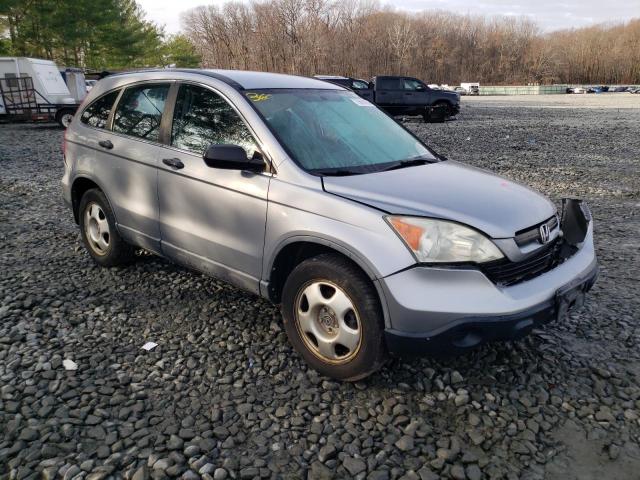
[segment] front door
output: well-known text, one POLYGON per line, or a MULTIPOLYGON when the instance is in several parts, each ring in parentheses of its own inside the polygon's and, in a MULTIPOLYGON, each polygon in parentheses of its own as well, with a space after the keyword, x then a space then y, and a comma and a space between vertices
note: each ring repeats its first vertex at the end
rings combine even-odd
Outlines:
POLYGON ((429 104, 429 96, 428 87, 418 80, 413 78, 403 78, 403 101, 407 108, 407 112, 410 114, 421 114, 425 111, 425 107, 429 104))
POLYGON ((168 257, 257 293, 262 270, 262 262, 267 206, 267 196, 271 174, 213 168, 204 164, 203 153, 210 144, 232 144, 242 146, 250 157, 259 153, 254 138, 239 115, 226 100, 209 88, 185 83, 179 86, 176 97, 168 147, 159 164, 158 187, 162 252, 168 257))

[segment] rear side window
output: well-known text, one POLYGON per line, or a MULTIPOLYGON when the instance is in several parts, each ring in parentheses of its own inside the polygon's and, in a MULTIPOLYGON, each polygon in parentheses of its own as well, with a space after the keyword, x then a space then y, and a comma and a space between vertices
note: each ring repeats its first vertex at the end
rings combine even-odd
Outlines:
POLYGON ((400 78, 379 78, 376 82, 377 89, 384 90, 396 90, 400 89, 400 78))
POLYGON ((181 84, 175 106, 171 138, 172 146, 202 155, 211 144, 230 144, 242 146, 250 159, 258 149, 252 135, 237 113, 225 100, 213 91, 197 86, 181 84))
POLYGON ((106 128, 107 125, 107 121, 113 105, 119 93, 119 90, 109 93, 99 98, 87 107, 83 112, 80 119, 82 123, 97 128, 106 128))
POLYGON ((146 84, 127 88, 118 103, 114 116, 113 131, 155 142, 159 140, 161 118, 169 89, 169 84, 146 84))

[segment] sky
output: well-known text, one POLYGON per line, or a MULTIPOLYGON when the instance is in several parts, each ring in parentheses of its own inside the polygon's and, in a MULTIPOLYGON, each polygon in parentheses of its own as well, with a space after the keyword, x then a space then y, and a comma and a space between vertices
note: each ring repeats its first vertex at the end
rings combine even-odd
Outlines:
MULTIPOLYGON (((634 17, 640 17, 640 0, 502 0, 383 0, 379 3, 390 5, 400 10, 412 11, 429 10, 445 10, 463 14, 505 15, 526 16, 532 19, 545 31, 583 27, 605 22, 618 22, 628 20, 634 17)), ((203 4, 223 4, 225 0, 137 0, 147 14, 147 18, 164 27, 167 33, 177 33, 180 29, 180 13, 203 4)))

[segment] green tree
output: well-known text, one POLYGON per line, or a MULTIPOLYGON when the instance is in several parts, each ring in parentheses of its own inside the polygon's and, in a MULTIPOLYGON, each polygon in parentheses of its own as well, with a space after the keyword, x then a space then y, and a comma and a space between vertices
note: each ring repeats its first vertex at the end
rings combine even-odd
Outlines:
POLYGON ((186 36, 179 34, 169 37, 164 44, 164 66, 171 65, 176 67, 193 68, 200 67, 203 58, 199 55, 194 46, 186 36))
POLYGON ((0 0, 0 17, 4 18, 8 28, 11 51, 20 56, 31 56, 55 60, 62 65, 85 67, 98 70, 153 66, 161 65, 163 60, 163 30, 144 18, 144 13, 135 0, 102 0, 98 6, 94 0, 0 0))

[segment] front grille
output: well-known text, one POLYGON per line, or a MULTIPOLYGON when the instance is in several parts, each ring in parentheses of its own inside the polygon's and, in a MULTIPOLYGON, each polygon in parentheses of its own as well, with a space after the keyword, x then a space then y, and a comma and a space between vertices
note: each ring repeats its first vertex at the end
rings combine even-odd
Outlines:
POLYGON ((557 240, 538 249, 535 253, 523 260, 518 262, 514 262, 507 259, 502 259, 482 264, 480 268, 487 277, 496 284, 503 286, 510 286, 533 278, 543 273, 552 269, 562 261, 562 257, 560 254, 561 248, 557 240))
POLYGON ((521 247, 526 245, 534 241, 542 242, 540 235, 540 228, 543 224, 547 224, 551 233, 558 225, 558 219, 557 215, 555 215, 548 219, 543 222, 532 227, 516 232, 515 240, 517 245, 521 247))

